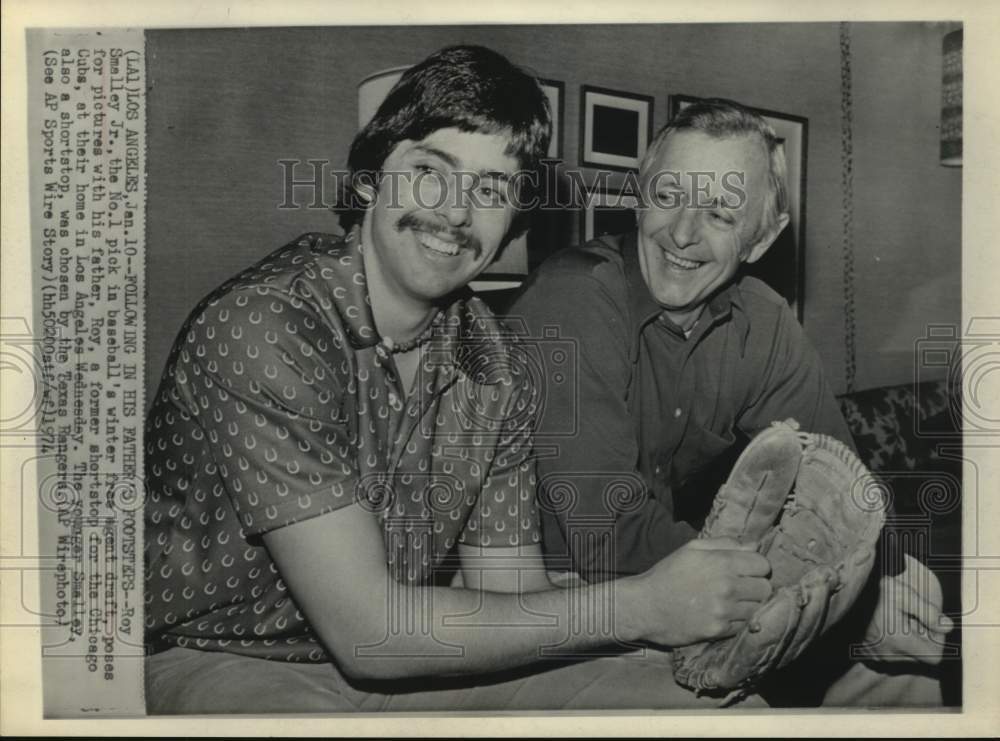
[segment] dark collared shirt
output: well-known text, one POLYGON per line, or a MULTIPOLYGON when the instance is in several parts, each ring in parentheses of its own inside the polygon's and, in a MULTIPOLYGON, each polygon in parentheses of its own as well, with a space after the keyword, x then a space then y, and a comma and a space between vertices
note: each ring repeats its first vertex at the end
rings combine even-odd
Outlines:
POLYGON ((381 524, 388 569, 400 583, 428 584, 455 544, 510 547, 539 541, 531 435, 535 420, 535 390, 521 363, 504 363, 514 352, 507 333, 478 298, 458 299, 446 309, 440 326, 422 353, 423 361, 409 394, 402 388, 394 361, 374 328, 360 249, 352 239, 307 234, 228 282, 195 309, 175 344, 147 422, 146 587, 147 638, 154 647, 180 646, 294 661, 328 660, 259 536, 358 502, 381 524))
POLYGON ((521 321, 542 352, 544 365, 544 411, 536 437, 544 543, 551 567, 571 567, 592 580, 642 572, 697 535, 717 489, 748 438, 777 419, 795 418, 805 430, 829 434, 851 445, 851 439, 814 351, 785 301, 762 282, 746 276, 714 295, 688 338, 654 301, 639 271, 636 234, 621 237, 610 237, 558 253, 530 277, 510 312, 512 322, 521 321), (557 346, 576 356, 556 368, 557 346))

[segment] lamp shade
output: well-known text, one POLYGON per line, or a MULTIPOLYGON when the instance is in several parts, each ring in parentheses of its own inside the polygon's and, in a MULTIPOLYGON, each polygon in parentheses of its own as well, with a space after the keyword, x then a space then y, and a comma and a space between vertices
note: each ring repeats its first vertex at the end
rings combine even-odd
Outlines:
POLYGON ((378 71, 367 77, 360 82, 358 88, 358 130, 362 129, 374 116, 379 106, 392 88, 409 67, 405 66, 399 66, 378 71))
POLYGON ((940 153, 942 166, 961 166, 963 154, 963 33, 961 29, 947 34, 943 40, 942 106, 941 123, 941 144, 940 153))
MULTIPOLYGON (((475 291, 508 289, 518 286, 528 272, 527 237, 523 235, 506 246, 495 261, 470 285, 475 291)), ((410 66, 398 66, 376 72, 364 78, 358 85, 358 129, 362 129, 374 116, 384 99, 410 66)))

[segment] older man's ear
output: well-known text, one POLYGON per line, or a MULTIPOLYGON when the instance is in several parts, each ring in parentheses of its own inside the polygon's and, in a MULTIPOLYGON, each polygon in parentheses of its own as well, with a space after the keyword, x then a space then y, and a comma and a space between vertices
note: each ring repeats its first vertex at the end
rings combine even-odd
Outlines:
POLYGON ((757 242, 753 244, 742 260, 747 263, 753 263, 760 259, 767 251, 780 234, 789 223, 790 219, 789 214, 781 214, 771 229, 767 230, 757 242))

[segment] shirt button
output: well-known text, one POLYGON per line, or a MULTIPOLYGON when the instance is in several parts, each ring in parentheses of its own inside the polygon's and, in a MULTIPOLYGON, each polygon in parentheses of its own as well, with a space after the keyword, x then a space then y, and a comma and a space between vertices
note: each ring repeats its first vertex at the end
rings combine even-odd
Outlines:
POLYGON ((673 413, 675 418, 678 418, 682 416, 683 412, 681 408, 676 408, 673 413))

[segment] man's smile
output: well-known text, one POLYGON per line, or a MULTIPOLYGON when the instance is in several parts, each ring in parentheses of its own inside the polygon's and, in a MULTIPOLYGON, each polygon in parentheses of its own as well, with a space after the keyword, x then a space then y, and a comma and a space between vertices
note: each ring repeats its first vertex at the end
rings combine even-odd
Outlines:
POLYGON ((474 258, 478 258, 482 250, 479 240, 470 233, 456 229, 442 229, 439 225, 435 225, 409 212, 399 219, 396 225, 397 231, 410 230, 419 244, 436 255, 444 257, 457 257, 466 248, 471 249, 474 258))
POLYGON ((665 249, 661 248, 661 252, 666 263, 671 267, 684 271, 694 270, 705 264, 704 261, 699 261, 693 260, 679 256, 665 249))
POLYGON ((455 242, 442 239, 430 233, 420 230, 413 230, 419 242, 425 247, 439 254, 447 256, 457 256, 461 249, 459 244, 455 242))

